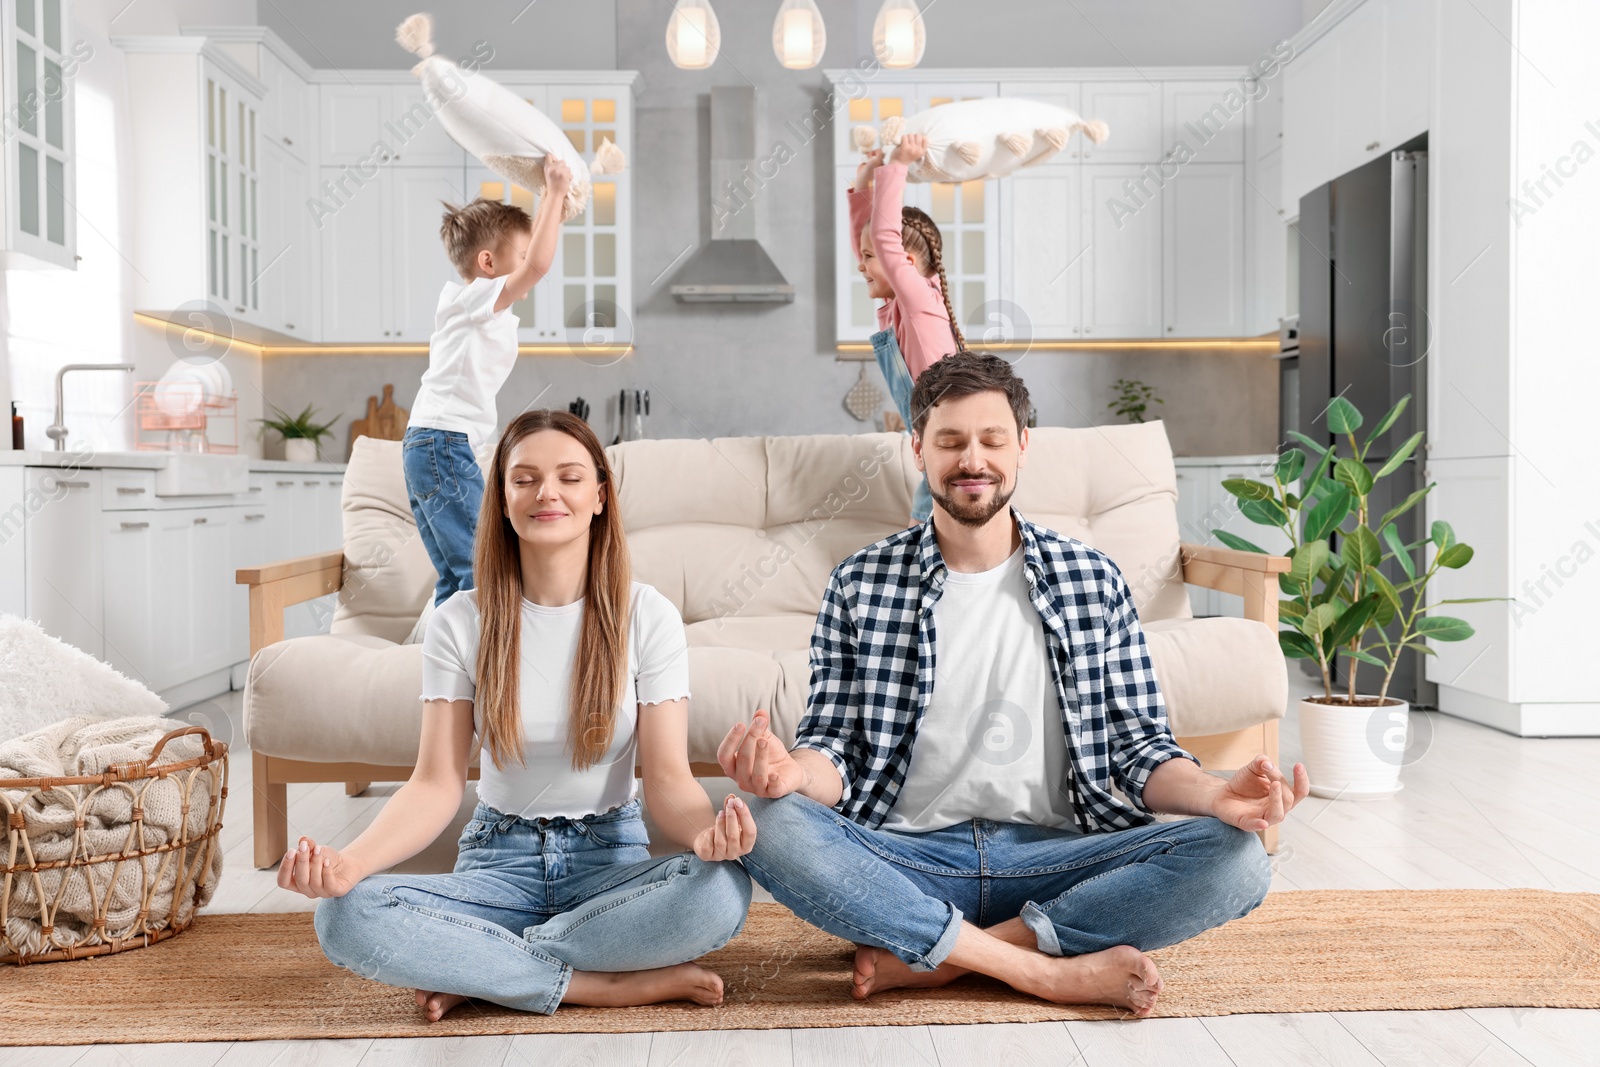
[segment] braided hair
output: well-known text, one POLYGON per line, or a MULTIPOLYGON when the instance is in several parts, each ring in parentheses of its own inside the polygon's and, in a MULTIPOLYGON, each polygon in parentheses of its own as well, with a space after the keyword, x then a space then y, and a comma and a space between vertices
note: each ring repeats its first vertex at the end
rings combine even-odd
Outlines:
POLYGON ((927 213, 916 207, 902 207, 902 245, 921 262, 925 274, 938 274, 941 292, 956 344, 956 351, 966 350, 965 339, 958 325, 951 301, 948 281, 942 261, 942 238, 938 226, 927 213))

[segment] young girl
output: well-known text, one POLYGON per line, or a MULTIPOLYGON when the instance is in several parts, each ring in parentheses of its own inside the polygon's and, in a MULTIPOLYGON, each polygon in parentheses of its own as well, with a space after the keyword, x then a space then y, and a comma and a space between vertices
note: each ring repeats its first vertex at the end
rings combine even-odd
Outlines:
MULTIPOLYGON (((858 265, 868 284, 868 296, 884 300, 877 313, 880 330, 871 337, 874 353, 907 430, 911 429, 910 397, 913 384, 923 370, 946 355, 965 348, 964 338, 956 324, 942 261, 942 239, 936 223, 922 210, 902 205, 907 166, 926 154, 926 137, 910 133, 895 147, 887 165, 881 150, 874 150, 860 166, 848 197, 852 233, 858 236, 858 265)), ((915 492, 913 519, 924 522, 931 517, 932 498, 925 476, 915 492)))
POLYGON ((317 899, 316 933, 329 960, 379 982, 415 989, 417 1004, 433 1022, 468 997, 548 1015, 560 1004, 635 1005, 682 999, 714 1006, 723 1000, 720 976, 688 962, 727 943, 743 926, 752 890, 738 858, 752 847, 757 830, 748 808, 732 795, 716 813, 689 769, 687 750, 688 659, 681 616, 653 587, 633 581, 613 476, 601 446, 586 423, 573 414, 534 409, 512 420, 494 450, 475 547, 476 588, 455 593, 431 616, 423 647, 423 726, 415 771, 364 832, 342 850, 303 837, 279 866, 278 885, 317 899), (381 874, 424 848, 451 822, 463 796, 471 755, 484 749, 477 806, 460 837, 452 874, 381 874), (645 797, 664 835, 694 851, 651 858, 635 784, 635 763, 643 768, 645 797))

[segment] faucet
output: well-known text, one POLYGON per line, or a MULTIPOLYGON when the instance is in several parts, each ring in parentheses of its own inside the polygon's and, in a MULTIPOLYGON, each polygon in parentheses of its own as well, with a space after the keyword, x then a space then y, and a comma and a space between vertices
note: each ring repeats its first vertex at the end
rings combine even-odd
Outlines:
POLYGON ((62 366, 57 372, 55 379, 55 410, 54 423, 46 428, 46 435, 54 441, 54 450, 65 451, 65 439, 69 431, 64 424, 63 379, 67 371, 82 370, 119 370, 130 372, 136 369, 132 363, 104 364, 75 363, 62 366))

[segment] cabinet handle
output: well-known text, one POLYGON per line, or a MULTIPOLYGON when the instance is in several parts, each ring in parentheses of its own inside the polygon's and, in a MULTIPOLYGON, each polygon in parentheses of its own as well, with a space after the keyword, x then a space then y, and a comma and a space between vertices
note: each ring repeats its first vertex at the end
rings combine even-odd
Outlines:
POLYGON ((1170 325, 1166 327, 1167 332, 1173 332, 1174 327, 1170 325))
POLYGON ((142 494, 146 491, 144 487, 117 487, 117 493, 120 495, 135 495, 142 494))
POLYGON ((296 483, 292 480, 279 480, 274 483, 279 487, 285 487, 292 486, 296 483))
POLYGON ((263 487, 258 485, 259 486, 252 486, 246 491, 249 493, 258 493, 263 491, 263 487))
POLYGON ((244 517, 245 521, 251 521, 264 519, 265 517, 264 513, 258 513, 254 514, 246 514, 244 517))
POLYGON ((321 480, 306 480, 302 482, 306 486, 316 486, 321 484, 321 480))
POLYGON ((1371 151, 1377 149, 1381 142, 1375 140, 1366 145, 1365 151, 1371 151))
POLYGON ((63 488, 89 488, 91 484, 87 481, 68 481, 57 479, 56 484, 63 488))
POLYGON ((285 323, 285 328, 291 330, 296 328, 293 323, 285 323))
POLYGON ((286 145, 292 145, 293 143, 292 139, 284 135, 283 140, 286 145))
POLYGON ((193 523, 197 525, 204 524, 208 524, 208 518, 204 517, 197 517, 193 519, 193 523))
POLYGON ((125 521, 120 523, 121 530, 134 530, 147 528, 150 525, 148 521, 132 522, 125 521))
POLYGON ((244 313, 248 310, 243 306, 236 306, 235 309, 236 313, 244 313))

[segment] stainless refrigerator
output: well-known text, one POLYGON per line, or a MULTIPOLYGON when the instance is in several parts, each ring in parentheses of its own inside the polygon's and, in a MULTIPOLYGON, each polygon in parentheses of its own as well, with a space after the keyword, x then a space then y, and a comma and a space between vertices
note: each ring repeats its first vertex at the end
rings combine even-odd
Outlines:
MULTIPOLYGON (((1334 396, 1343 396, 1355 404, 1370 427, 1403 395, 1412 395, 1406 411, 1376 444, 1368 458, 1380 464, 1413 433, 1427 427, 1427 191, 1428 159, 1425 136, 1315 189, 1300 200, 1297 244, 1299 277, 1298 356, 1281 361, 1280 441, 1294 446, 1286 431, 1296 430, 1326 445, 1333 441, 1324 412, 1334 396)), ((1370 505, 1378 517, 1424 484, 1425 447, 1377 485, 1370 505)), ((1408 652, 1397 668, 1389 694, 1422 707, 1435 707, 1435 687, 1426 681, 1422 653, 1408 652)), ((1397 521, 1398 531, 1407 545, 1425 534, 1424 501, 1397 521)), ((1380 670, 1364 664, 1356 677, 1360 692, 1375 692, 1380 670)), ((1392 580, 1405 580, 1397 564, 1391 559, 1385 573, 1392 580)))

